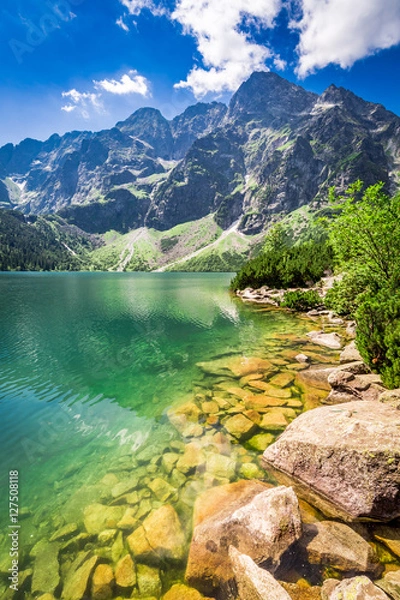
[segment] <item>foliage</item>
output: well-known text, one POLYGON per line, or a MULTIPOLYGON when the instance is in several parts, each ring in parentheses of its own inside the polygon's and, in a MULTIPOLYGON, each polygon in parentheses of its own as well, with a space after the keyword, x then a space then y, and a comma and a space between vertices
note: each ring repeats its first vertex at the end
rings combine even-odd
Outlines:
POLYGON ((377 295, 369 293, 364 294, 355 315, 357 324, 357 346, 365 362, 374 370, 380 372, 384 384, 390 388, 400 387, 400 290, 393 291, 386 288, 377 295))
POLYGON ((295 291, 287 291, 284 296, 281 306, 295 310, 295 311, 304 312, 313 308, 320 306, 322 302, 320 297, 318 293, 314 290, 303 291, 301 290, 297 290, 295 291))
POLYGON ((362 277, 367 285, 373 282, 380 288, 384 286, 390 286, 399 280, 400 272, 400 193, 390 199, 383 191, 384 184, 380 183, 370 186, 362 193, 362 182, 358 181, 349 188, 345 196, 337 200, 333 198, 335 205, 341 209, 340 215, 330 224, 331 240, 340 269, 348 273, 356 273, 359 281, 362 277))
POLYGON ((329 289, 325 297, 324 302, 326 307, 340 315, 354 315, 355 311, 357 308, 359 295, 365 292, 367 284, 364 275, 357 272, 345 273, 340 281, 336 281, 331 289, 329 289))
POLYGON ((0 271, 14 270, 23 271, 66 270, 82 270, 90 268, 89 253, 93 248, 93 243, 90 236, 86 236, 57 217, 25 217, 22 213, 12 210, 0 210, 0 271))
POLYGON ((365 362, 374 370, 380 373, 385 384, 389 387, 400 387, 400 193, 391 198, 384 193, 382 183, 371 186, 362 192, 362 183, 357 181, 336 204, 341 210, 331 226, 331 241, 341 270, 346 271, 342 281, 335 286, 327 296, 326 301, 327 306, 342 314, 349 314, 355 316, 357 327, 356 344, 365 362))
POLYGON ((273 229, 266 241, 263 252, 257 257, 246 263, 231 282, 231 289, 236 290, 248 287, 257 288, 264 286, 279 288, 300 287, 311 285, 320 280, 326 270, 332 267, 333 261, 332 249, 328 243, 309 241, 298 246, 288 247, 284 231, 279 227, 273 229))

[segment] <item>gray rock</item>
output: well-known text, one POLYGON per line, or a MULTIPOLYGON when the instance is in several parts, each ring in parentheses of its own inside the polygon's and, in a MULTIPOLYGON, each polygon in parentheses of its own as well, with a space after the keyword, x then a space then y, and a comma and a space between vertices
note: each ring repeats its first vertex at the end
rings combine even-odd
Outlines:
POLYGON ((340 355, 340 363, 343 364, 350 362, 358 361, 362 361, 363 360, 356 346, 355 341, 352 341, 351 343, 346 346, 343 350, 340 355))
POLYGON ((258 564, 268 561, 272 569, 276 568, 283 553, 300 537, 302 528, 297 498, 292 489, 281 486, 267 490, 254 496, 252 500, 239 507, 232 508, 228 507, 209 519, 205 519, 195 528, 189 554, 186 576, 188 583, 205 594, 209 594, 232 578, 232 569, 228 555, 229 545, 235 546, 240 552, 249 556, 258 564))
POLYGON ((302 363, 309 363, 310 361, 310 357, 302 353, 299 354, 295 356, 295 358, 296 361, 302 363))
POLYGON ((290 600, 290 596, 285 590, 274 578, 269 572, 264 569, 259 568, 249 556, 240 553, 234 546, 230 546, 229 551, 229 555, 238 591, 237 600, 290 600))
POLYGON ((347 388, 349 382, 355 379, 354 374, 350 372, 338 370, 334 370, 328 377, 328 382, 332 388, 336 389, 340 389, 347 388))
POLYGON ((325 333, 322 331, 311 331, 307 335, 313 343, 332 349, 340 349, 342 345, 341 340, 342 339, 340 335, 334 332, 332 333, 325 333))
POLYGON ((346 391, 338 389, 333 389, 326 398, 322 400, 322 404, 328 404, 333 405, 346 403, 351 402, 355 400, 361 400, 360 396, 351 390, 346 391))
POLYGON ((277 441, 266 449, 263 456, 263 465, 267 469, 271 466, 288 475, 306 486, 320 498, 324 499, 342 511, 345 519, 369 518, 381 520, 390 520, 400 516, 400 412, 390 406, 378 402, 356 401, 337 406, 317 408, 301 415, 291 423, 277 441))
POLYGON ((370 545, 357 533, 347 525, 332 521, 323 521, 304 525, 304 533, 300 541, 301 545, 305 550, 309 564, 326 565, 343 572, 368 573, 377 576, 382 572, 382 568, 375 553, 370 545))
POLYGON ((323 600, 389 600, 388 596, 365 576, 359 576, 349 579, 345 579, 340 582, 329 579, 323 583, 321 595, 323 600))

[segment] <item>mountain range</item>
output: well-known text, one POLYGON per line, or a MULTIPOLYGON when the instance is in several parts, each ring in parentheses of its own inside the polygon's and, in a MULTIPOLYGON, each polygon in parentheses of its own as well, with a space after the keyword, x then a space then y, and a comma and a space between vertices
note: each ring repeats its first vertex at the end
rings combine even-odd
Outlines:
MULTIPOLYGON (((155 108, 142 108, 111 129, 98 132, 73 132, 60 136, 56 134, 44 142, 28 139, 15 146, 10 143, 0 148, 0 208, 16 209, 26 215, 52 215, 88 234, 102 234, 107 245, 114 243, 117 236, 128 236, 127 253, 135 254, 136 231, 152 248, 151 257, 143 257, 142 268, 155 268, 200 251, 203 246, 218 245, 218 238, 231 232, 235 239, 234 247, 245 256, 251 246, 273 222, 302 209, 311 211, 327 203, 328 189, 333 186, 340 192, 358 178, 368 185, 383 180, 389 193, 397 190, 400 179, 400 118, 380 105, 367 102, 347 90, 331 85, 322 95, 316 95, 272 73, 256 72, 234 94, 228 106, 218 102, 195 104, 172 120, 167 120, 155 108)), ((123 267, 132 268, 129 261, 123 267)))

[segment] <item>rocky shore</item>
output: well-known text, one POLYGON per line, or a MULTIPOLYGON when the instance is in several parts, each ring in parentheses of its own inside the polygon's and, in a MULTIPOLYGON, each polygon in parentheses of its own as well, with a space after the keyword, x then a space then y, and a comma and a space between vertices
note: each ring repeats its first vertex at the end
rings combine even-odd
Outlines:
POLYGON ((318 312, 307 317, 316 328, 302 339, 291 333, 274 340, 274 350, 262 356, 223 355, 197 364, 199 375, 192 395, 171 409, 151 434, 151 443, 120 456, 99 481, 82 486, 65 503, 62 515, 47 524, 35 519, 32 508, 26 510, 25 530, 32 533, 32 543, 26 543, 17 593, 5 585, 6 561, 0 561, 1 597, 7 600, 85 600, 104 600, 134 598, 145 600, 276 600, 339 600, 400 599, 400 391, 385 391, 378 376, 370 373, 355 349, 352 327, 331 315, 318 312))

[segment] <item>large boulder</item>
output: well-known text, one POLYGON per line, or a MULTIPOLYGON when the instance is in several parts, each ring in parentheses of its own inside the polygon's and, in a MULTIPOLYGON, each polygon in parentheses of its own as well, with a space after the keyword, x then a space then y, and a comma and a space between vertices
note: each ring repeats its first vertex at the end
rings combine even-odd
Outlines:
POLYGON ((292 422, 276 442, 265 450, 263 457, 263 466, 268 470, 271 466, 289 476, 293 480, 303 484, 325 503, 327 499, 331 506, 339 508, 347 520, 366 518, 380 520, 390 520, 400 516, 400 412, 391 406, 377 402, 355 401, 337 406, 321 407, 305 413, 292 422))
POLYGON ((244 504, 239 505, 235 502, 213 516, 205 519, 195 528, 189 554, 186 576, 188 583, 205 594, 211 594, 216 589, 227 584, 233 577, 232 567, 228 554, 229 546, 234 546, 242 553, 248 555, 258 564, 267 563, 271 569, 276 568, 282 555, 301 535, 302 529, 298 501, 292 489, 281 486, 258 493, 244 504))
POLYGON ((291 598, 284 588, 279 584, 269 572, 264 569, 259 568, 249 556, 240 553, 234 546, 229 547, 229 557, 231 562, 238 593, 237 600, 291 600, 291 598))

